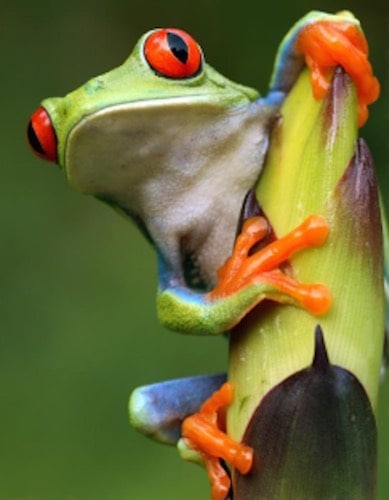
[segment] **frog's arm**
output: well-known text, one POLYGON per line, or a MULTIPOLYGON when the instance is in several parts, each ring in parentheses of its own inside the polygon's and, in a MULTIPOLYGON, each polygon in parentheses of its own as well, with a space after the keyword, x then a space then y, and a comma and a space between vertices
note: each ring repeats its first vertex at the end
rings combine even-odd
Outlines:
POLYGON ((368 45, 361 29, 359 21, 350 13, 346 11, 333 15, 317 11, 313 11, 296 23, 283 39, 278 51, 270 84, 270 91, 267 99, 273 101, 282 98, 292 87, 305 63, 311 71, 311 78, 313 93, 316 98, 323 98, 329 87, 331 79, 331 71, 338 65, 342 66, 353 80, 356 86, 359 104, 358 115, 359 126, 362 126, 366 121, 368 116, 367 105, 375 101, 378 97, 380 88, 378 80, 373 76, 372 68, 368 58, 368 45))
POLYGON ((236 242, 233 254, 219 271, 219 283, 210 293, 200 293, 185 286, 169 268, 162 258, 160 258, 160 288, 157 298, 158 315, 161 322, 170 329, 187 333, 202 334, 219 334, 229 330, 239 322, 247 313, 264 299, 268 299, 283 303, 293 304, 306 309, 315 314, 322 314, 328 309, 331 300, 327 288, 319 284, 301 284, 280 270, 279 266, 283 263, 295 252, 305 248, 323 244, 328 234, 328 226, 325 220, 319 216, 310 217, 287 235, 266 245, 258 251, 252 253, 253 248, 268 236, 270 228, 265 218, 258 216, 248 218, 236 242))

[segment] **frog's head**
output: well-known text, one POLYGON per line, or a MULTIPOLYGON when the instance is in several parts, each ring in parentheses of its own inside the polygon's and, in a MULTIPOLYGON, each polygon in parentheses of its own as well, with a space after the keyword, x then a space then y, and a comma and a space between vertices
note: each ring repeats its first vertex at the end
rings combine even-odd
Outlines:
POLYGON ((116 189, 116 181, 122 184, 126 177, 142 177, 162 162, 165 169, 168 159, 174 149, 181 158, 180 168, 184 168, 183 158, 187 158, 189 145, 195 142, 197 148, 203 151, 207 146, 211 124, 214 144, 223 130, 216 130, 221 116, 226 126, 227 116, 234 115, 259 96, 256 91, 230 81, 205 63, 201 48, 189 34, 177 29, 158 29, 147 33, 139 40, 129 58, 118 68, 92 79, 76 90, 61 98, 50 98, 43 101, 41 106, 32 116, 28 129, 29 142, 37 155, 60 165, 65 171, 71 183, 80 191, 105 196, 116 189))

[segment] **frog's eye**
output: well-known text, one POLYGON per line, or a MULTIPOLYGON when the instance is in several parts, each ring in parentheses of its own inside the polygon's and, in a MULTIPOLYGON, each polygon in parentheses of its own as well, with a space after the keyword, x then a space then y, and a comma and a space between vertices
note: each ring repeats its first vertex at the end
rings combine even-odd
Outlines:
POLYGON ((39 107, 33 114, 28 125, 27 134, 29 143, 36 155, 49 161, 56 162, 57 160, 57 140, 55 131, 47 112, 43 107, 39 107))
POLYGON ((158 29, 150 34, 145 41, 144 48, 145 58, 152 69, 157 73, 162 76, 170 78, 189 78, 195 76, 201 70, 202 62, 202 52, 199 46, 191 36, 182 30, 174 29, 158 29))

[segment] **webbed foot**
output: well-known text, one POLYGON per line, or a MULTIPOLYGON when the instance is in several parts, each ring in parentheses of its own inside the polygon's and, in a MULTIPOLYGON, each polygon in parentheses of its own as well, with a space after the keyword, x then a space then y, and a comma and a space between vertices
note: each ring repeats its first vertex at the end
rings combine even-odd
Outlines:
POLYGON ((228 474, 219 460, 224 460, 243 474, 248 473, 252 467, 253 457, 253 452, 251 448, 235 441, 224 432, 224 409, 233 401, 233 388, 231 383, 226 382, 204 402, 198 412, 185 419, 182 426, 182 435, 187 446, 200 454, 204 461, 211 484, 211 492, 212 500, 225 500, 230 488, 230 480, 228 474))
MULTIPOLYGON (((269 225, 264 217, 258 216, 250 218, 245 222, 241 233, 237 238, 233 254, 221 268, 218 273, 219 281, 217 285, 209 294, 209 299, 214 300, 229 296, 251 285, 262 283, 268 284, 283 295, 289 297, 298 304, 314 314, 322 314, 327 311, 331 303, 330 293, 326 287, 320 284, 301 284, 283 272, 278 267, 284 262, 295 252, 304 248, 323 245, 329 232, 328 224, 322 216, 311 216, 287 235, 269 244, 257 252, 251 254, 253 247, 267 236, 269 225)), ((266 297, 277 301, 277 297, 270 292, 266 297)))
POLYGON ((353 17, 347 19, 347 15, 341 12, 339 16, 333 16, 308 23, 302 27, 297 37, 295 48, 297 52, 305 56, 305 61, 311 72, 311 80, 315 98, 323 98, 328 91, 333 69, 338 65, 342 66, 355 83, 358 99, 358 123, 361 127, 368 119, 368 111, 367 106, 378 98, 380 90, 379 82, 373 74, 372 67, 368 59, 368 45, 364 35, 353 17))

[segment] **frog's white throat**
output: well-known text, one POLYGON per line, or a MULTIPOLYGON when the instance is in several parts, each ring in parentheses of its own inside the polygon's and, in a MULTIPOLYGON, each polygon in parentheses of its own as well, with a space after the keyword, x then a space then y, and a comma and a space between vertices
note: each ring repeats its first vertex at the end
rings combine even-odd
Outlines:
POLYGON ((212 284, 215 280, 216 270, 231 252, 242 201, 248 190, 254 186, 261 170, 268 142, 267 130, 274 111, 255 103, 227 110, 206 102, 194 105, 186 100, 174 99, 169 103, 160 101, 126 104, 104 109, 85 119, 75 126, 69 135, 66 147, 65 167, 70 183, 81 192, 93 194, 110 200, 142 220, 159 250, 177 271, 181 264, 182 244, 186 245, 187 252, 193 253, 206 281, 212 284))

